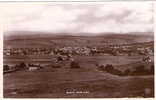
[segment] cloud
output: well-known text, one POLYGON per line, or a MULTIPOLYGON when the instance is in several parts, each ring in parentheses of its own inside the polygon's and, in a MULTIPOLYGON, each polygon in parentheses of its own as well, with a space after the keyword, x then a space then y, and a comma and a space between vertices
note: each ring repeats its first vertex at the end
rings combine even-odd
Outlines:
POLYGON ((10 4, 6 4, 6 5, 0 7, 0 8, 2 12, 1 17, 3 18, 4 28, 5 31, 43 31, 55 33, 67 32, 70 33, 89 33, 94 34, 108 32, 117 32, 115 33, 122 32, 124 33, 129 32, 144 32, 153 31, 153 23, 152 16, 153 12, 152 3, 148 2, 115 2, 104 2, 106 3, 94 4, 90 3, 86 4, 75 4, 77 3, 69 4, 54 4, 50 3, 42 4, 15 4, 10 6, 10 4))

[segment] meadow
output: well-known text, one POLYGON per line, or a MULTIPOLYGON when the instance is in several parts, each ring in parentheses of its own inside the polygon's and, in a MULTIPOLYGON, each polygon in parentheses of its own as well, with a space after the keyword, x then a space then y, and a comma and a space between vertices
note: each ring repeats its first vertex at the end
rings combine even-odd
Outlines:
MULTIPOLYGON (((90 98, 97 97, 101 98, 106 97, 106 98, 123 97, 153 97, 154 95, 154 76, 152 75, 138 76, 119 76, 97 70, 97 68, 96 63, 107 64, 112 64, 120 69, 123 69, 127 67, 123 65, 125 65, 132 64, 136 62, 140 62, 142 57, 143 56, 131 56, 133 57, 125 56, 75 56, 76 61, 80 63, 80 68, 76 69, 71 69, 69 63, 70 62, 64 62, 66 63, 61 66, 61 68, 52 68, 53 62, 49 61, 48 56, 46 60, 45 58, 47 57, 39 57, 43 59, 45 59, 41 62, 46 63, 43 69, 32 71, 26 70, 22 70, 12 73, 4 74, 4 97, 8 98, 12 97, 23 98, 23 97, 30 98, 50 98, 50 97, 54 98, 65 97, 63 98, 75 97, 82 98, 86 97, 90 98), (146 94, 146 90, 150 90, 150 93, 146 94)), ((18 60, 20 58, 15 58, 17 59, 16 63, 22 61, 22 59, 18 60)), ((37 63, 37 60, 34 56, 34 58, 37 63)), ((13 60, 12 63, 14 63, 13 60)))

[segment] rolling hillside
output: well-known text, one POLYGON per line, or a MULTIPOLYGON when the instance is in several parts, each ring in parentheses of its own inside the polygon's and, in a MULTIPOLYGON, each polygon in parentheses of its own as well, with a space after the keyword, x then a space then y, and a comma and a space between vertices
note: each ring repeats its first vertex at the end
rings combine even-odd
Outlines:
POLYGON ((19 48, 26 47, 44 47, 67 46, 96 46, 100 45, 99 46, 107 44, 123 44, 138 43, 154 41, 154 39, 153 35, 143 35, 127 34, 109 34, 94 36, 81 36, 63 35, 53 35, 49 33, 37 33, 30 35, 29 32, 24 32, 23 35, 21 33, 17 35, 5 36, 4 37, 4 47, 21 47, 19 48))

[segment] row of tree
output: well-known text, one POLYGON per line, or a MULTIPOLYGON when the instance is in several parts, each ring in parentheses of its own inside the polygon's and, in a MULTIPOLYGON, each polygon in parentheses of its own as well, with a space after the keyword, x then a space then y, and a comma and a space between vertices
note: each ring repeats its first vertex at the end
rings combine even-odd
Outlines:
POLYGON ((103 66, 105 65, 98 66, 98 69, 112 74, 120 76, 127 76, 142 75, 154 75, 154 65, 148 66, 151 68, 147 69, 146 69, 144 65, 140 65, 134 68, 136 69, 133 70, 127 69, 124 71, 120 71, 120 70, 115 68, 112 64, 106 64, 108 65, 103 66))

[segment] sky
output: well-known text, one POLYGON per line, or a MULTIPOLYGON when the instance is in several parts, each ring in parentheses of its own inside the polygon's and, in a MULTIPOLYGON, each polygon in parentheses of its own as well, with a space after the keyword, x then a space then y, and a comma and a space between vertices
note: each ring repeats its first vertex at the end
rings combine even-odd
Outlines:
POLYGON ((11 34, 11 32, 7 32, 8 31, 35 31, 48 32, 57 34, 61 33, 78 34, 82 34, 86 33, 93 34, 103 34, 109 32, 118 33, 141 32, 152 32, 153 30, 153 7, 151 2, 105 2, 101 3, 7 3, 0 6, 0 10, 1 12, 0 16, 3 23, 3 29, 6 33, 5 34, 11 34))

